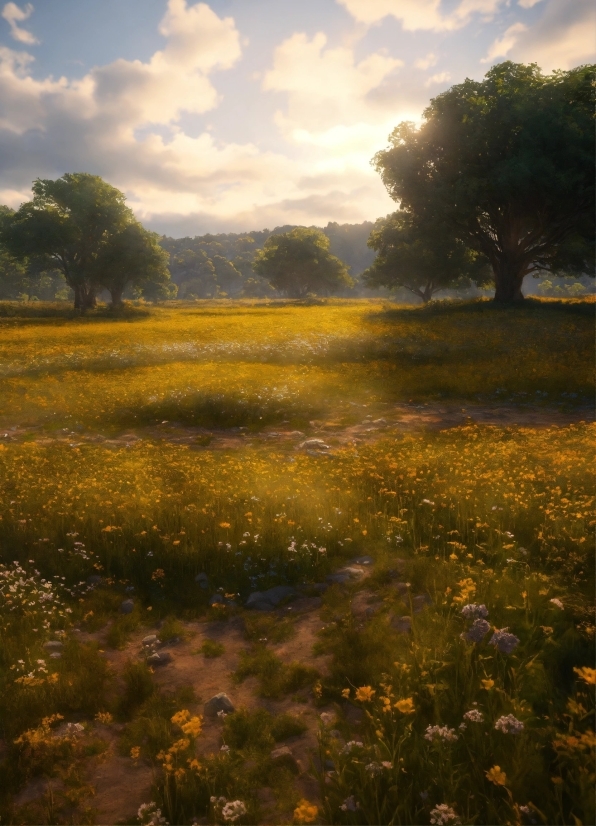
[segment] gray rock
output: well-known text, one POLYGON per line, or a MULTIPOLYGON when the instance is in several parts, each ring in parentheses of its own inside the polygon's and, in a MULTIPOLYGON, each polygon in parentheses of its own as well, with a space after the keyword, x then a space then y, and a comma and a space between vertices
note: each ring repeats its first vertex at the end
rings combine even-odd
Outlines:
POLYGON ((220 594, 214 594, 209 601, 210 606, 217 605, 225 605, 226 601, 224 597, 220 594))
POLYGON ((158 639, 157 635, 153 634, 152 634, 145 636, 142 640, 142 645, 145 646, 151 646, 157 643, 158 639))
POLYGON ((364 576, 364 571, 360 568, 350 566, 346 566, 327 576, 327 582, 334 584, 344 584, 354 579, 360 578, 364 576))
POLYGON ((201 588, 206 589, 208 588, 208 577, 204 572, 200 572, 195 578, 195 582, 198 583, 201 588))
POLYGON ((271 760, 276 764, 285 767, 297 775, 300 771, 300 766, 288 746, 283 746, 273 750, 270 755, 271 760))
POLYGON ((120 609, 121 613, 125 614, 129 614, 133 612, 134 608, 134 602, 132 599, 128 599, 121 602, 120 609))
POLYGON ((361 708, 355 707, 352 703, 346 702, 343 706, 343 713, 348 724, 355 726, 360 726, 364 719, 364 712, 361 708))
POLYGON ((162 652, 151 654, 147 659, 147 664, 155 667, 159 667, 164 666, 172 662, 173 658, 171 654, 167 652, 162 652))
POLYGON ((419 613, 426 607, 431 604, 432 604, 432 600, 428 594, 424 594, 413 597, 412 602, 412 609, 414 614, 419 613))
POLYGON ((397 583, 393 583, 392 587, 396 589, 399 592, 400 596, 404 596, 408 593, 409 589, 408 585, 404 582, 395 582, 397 583))
POLYGON ((411 633, 412 623, 411 617, 407 616, 401 616, 399 617, 393 617, 391 621, 391 627, 400 633, 411 633))
POLYGON ((59 641, 48 641, 43 644, 43 648, 47 650, 51 650, 56 651, 63 649, 63 643, 59 641))
POLYGON ((59 652, 54 652, 49 655, 51 659, 60 659, 62 656, 63 655, 59 652))
POLYGON ((327 445, 322 439, 312 438, 306 440, 299 445, 299 449, 312 450, 319 450, 326 451, 330 449, 329 445, 327 445))
POLYGON ((379 611, 383 604, 376 595, 369 591, 360 591, 353 597, 351 605, 351 611, 353 616, 364 619, 371 618, 379 611))
POLYGON ((218 693, 205 703, 204 710, 206 716, 211 717, 216 717, 220 711, 226 714, 233 713, 235 709, 231 701, 225 693, 218 693))
POLYGON ((329 583, 316 583, 313 585, 313 589, 320 593, 322 593, 326 591, 329 587, 329 583))
POLYGON ((359 565, 364 565, 366 566, 374 564, 374 559, 369 556, 361 556, 353 559, 353 563, 359 565))
POLYGON ((254 592, 250 594, 245 604, 245 607, 253 610, 270 611, 279 605, 284 600, 298 596, 297 591, 290 586, 279 585, 262 592, 254 592))

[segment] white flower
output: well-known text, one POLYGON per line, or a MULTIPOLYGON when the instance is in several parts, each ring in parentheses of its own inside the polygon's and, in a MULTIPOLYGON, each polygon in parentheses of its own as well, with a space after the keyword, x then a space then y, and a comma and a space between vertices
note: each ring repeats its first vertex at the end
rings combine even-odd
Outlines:
POLYGON ((438 804, 430 813, 430 823, 434 826, 445 826, 445 824, 459 824, 460 821, 453 809, 445 804, 438 804))
POLYGON ((239 800, 227 802, 221 812, 224 821, 229 822, 234 822, 237 820, 247 812, 245 804, 239 800))
POLYGON ((484 604, 476 604, 472 603, 464 606, 461 610, 461 614, 467 619, 486 618, 488 615, 488 610, 484 604))
POLYGON ((359 741, 350 741, 342 748, 341 754, 346 754, 350 753, 353 748, 363 748, 363 743, 359 741))
POLYGON ((161 810, 157 806, 156 802, 152 802, 147 804, 141 804, 138 810, 137 816, 141 824, 145 826, 168 826, 167 822, 161 814, 161 810))
POLYGON ((391 769, 393 768, 393 764, 389 761, 383 761, 381 765, 386 769, 390 770, 391 769))
POLYGON ((348 811, 355 812, 359 807, 353 795, 352 795, 347 798, 344 801, 340 806, 340 809, 346 812, 348 811))
POLYGON ((564 609, 564 606, 562 602, 557 598, 553 598, 548 601, 560 609, 564 609))
POLYGON ((433 741, 436 737, 446 742, 451 742, 457 740, 458 737, 454 729, 451 729, 446 726, 428 726, 424 737, 429 741, 433 741))
POLYGON ((230 750, 230 747, 224 744, 220 748, 220 752, 225 753, 227 754, 230 750))
POLYGON ((471 709, 464 714, 464 719, 473 722, 479 723, 484 721, 484 716, 479 710, 475 709, 471 709))
POLYGON ((382 767, 380 764, 373 761, 365 766, 365 770, 372 776, 379 775, 382 771, 382 767))
POLYGON ((524 723, 516 718, 511 714, 505 716, 501 716, 495 723, 494 728, 504 733, 512 734, 516 734, 520 732, 524 729, 524 723))

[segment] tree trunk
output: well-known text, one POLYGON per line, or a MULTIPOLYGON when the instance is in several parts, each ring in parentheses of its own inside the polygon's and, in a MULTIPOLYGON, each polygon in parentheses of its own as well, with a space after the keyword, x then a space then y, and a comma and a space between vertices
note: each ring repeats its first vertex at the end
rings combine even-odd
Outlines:
POLYGON ((109 290, 111 298, 111 305, 114 309, 122 306, 122 297, 124 288, 119 286, 120 287, 114 287, 109 290))
POLYGON ((494 302, 505 304, 519 303, 524 301, 524 297, 521 290, 524 276, 524 270, 523 266, 516 263, 505 260, 493 265, 493 269, 496 287, 494 298, 494 302))
POLYGON ((97 303, 96 299, 95 288, 77 282, 73 287, 75 293, 74 302, 74 308, 84 313, 86 310, 95 308, 97 303))

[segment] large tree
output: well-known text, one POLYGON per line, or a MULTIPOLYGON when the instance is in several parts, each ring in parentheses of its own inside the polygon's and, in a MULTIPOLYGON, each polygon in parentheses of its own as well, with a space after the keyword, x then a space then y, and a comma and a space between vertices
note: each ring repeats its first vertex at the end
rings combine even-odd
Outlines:
POLYGON ((454 237, 446 226, 435 224, 429 228, 416 221, 411 213, 400 210, 377 221, 368 240, 368 246, 378 252, 374 262, 363 274, 363 281, 370 287, 404 288, 419 297, 425 304, 437 293, 448 288, 457 289, 469 287, 473 283, 485 285, 490 279, 490 269, 484 256, 475 252, 454 237))
POLYGON ((323 295, 351 286, 352 282, 345 264, 329 252, 329 239, 321 231, 314 228, 299 227, 289 232, 270 236, 265 243, 263 248, 257 252, 253 265, 254 272, 266 278, 275 289, 291 298, 305 298, 308 294, 323 295))
POLYGON ((83 311, 95 306, 97 293, 103 286, 100 274, 107 272, 100 265, 100 260, 107 252, 106 248, 128 227, 136 223, 131 210, 126 206, 124 194, 98 177, 85 173, 68 173, 56 180, 36 180, 33 185, 33 200, 21 205, 11 221, 4 224, 0 239, 11 254, 20 259, 36 260, 49 269, 58 269, 74 292, 74 307, 83 311))
POLYGON ((376 155, 373 161, 392 197, 406 210, 432 228, 433 223, 446 224, 455 237, 488 259, 494 272, 496 301, 507 302, 522 300, 521 284, 525 275, 542 271, 563 272, 594 272, 594 66, 588 66, 544 76, 536 65, 521 65, 507 61, 491 68, 481 83, 468 79, 432 100, 419 127, 405 121, 390 135, 390 147, 376 155))

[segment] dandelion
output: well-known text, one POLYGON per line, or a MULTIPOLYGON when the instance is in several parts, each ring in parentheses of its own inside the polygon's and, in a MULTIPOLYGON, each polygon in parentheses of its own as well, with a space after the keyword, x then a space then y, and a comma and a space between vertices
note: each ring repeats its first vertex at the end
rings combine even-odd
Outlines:
POLYGON ((484 721, 484 717, 482 713, 477 709, 471 709, 464 714, 464 719, 471 722, 480 723, 484 721))
POLYGON ((476 643, 480 643, 488 632, 490 631, 490 624, 484 619, 475 619, 471 627, 467 632, 463 632, 460 636, 465 641, 476 643))
POLYGON ((490 640, 490 644, 496 647, 501 653, 510 654, 516 648, 520 641, 516 636, 508 632, 508 627, 500 630, 496 630, 490 640))
POLYGON ((359 807, 358 803, 356 802, 355 797, 351 795, 343 801, 339 808, 345 812, 355 812, 359 807))
POLYGON ((410 714, 415 712, 413 698, 409 698, 403 699, 396 702, 394 706, 399 711, 404 714, 410 714))
POLYGON ((298 805, 295 809, 293 815, 294 822, 297 824, 311 824, 317 819, 318 813, 318 807, 312 804, 308 801, 302 798, 298 803, 298 805))
POLYGON ((579 677, 581 679, 590 685, 596 685, 596 669, 585 667, 578 668, 574 667, 574 671, 579 677))
POLYGON ((446 726, 440 726, 437 725, 433 726, 428 726, 424 736, 425 739, 432 742, 436 739, 446 742, 451 742, 456 741, 458 737, 454 729, 449 728, 446 726))
POLYGON ((248 812, 243 801, 237 800, 228 802, 222 807, 221 815, 225 822, 229 823, 233 823, 248 812))
POLYGON ((461 610, 461 614, 467 619, 475 619, 480 618, 482 619, 488 617, 488 610, 484 604, 479 604, 471 603, 464 606, 461 610))
POLYGON ((434 826, 445 826, 448 824, 459 824, 460 821, 453 809, 446 804, 438 804, 430 813, 430 823, 434 826))
POLYGON ((356 689, 356 700, 363 702, 368 702, 372 701, 373 697, 376 692, 369 686, 364 686, 356 689))
POLYGON ((494 680, 493 680, 489 678, 487 679, 482 679, 481 682, 483 689, 488 691, 492 689, 493 688, 495 684, 494 680))
POLYGON ((507 778, 505 772, 502 771, 498 765, 494 765, 489 771, 485 772, 487 779, 496 785, 500 785, 504 786, 507 782, 507 778))
POLYGON ((496 722, 494 726, 495 729, 508 734, 516 734, 520 732, 524 729, 524 723, 510 714, 505 716, 501 716, 496 722))

